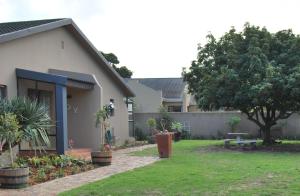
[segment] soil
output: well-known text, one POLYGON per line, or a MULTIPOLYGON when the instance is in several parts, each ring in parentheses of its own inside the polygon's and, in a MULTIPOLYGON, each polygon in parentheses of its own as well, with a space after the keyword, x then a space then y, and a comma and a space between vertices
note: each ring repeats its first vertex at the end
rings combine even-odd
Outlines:
POLYGON ((29 185, 31 186, 37 184, 63 177, 76 174, 79 173, 91 170, 96 168, 93 164, 89 164, 79 167, 80 166, 76 167, 72 166, 73 167, 65 167, 63 168, 55 167, 46 171, 45 171, 44 175, 39 174, 39 168, 30 167, 29 185))
POLYGON ((204 152, 219 152, 230 151, 249 152, 283 152, 296 153, 300 153, 300 144, 290 144, 292 143, 287 144, 285 143, 282 144, 278 143, 280 144, 268 145, 263 145, 259 144, 255 147, 254 148, 250 146, 244 146, 246 147, 235 145, 231 145, 230 147, 226 148, 225 149, 224 145, 217 145, 205 147, 200 148, 199 151, 204 152))

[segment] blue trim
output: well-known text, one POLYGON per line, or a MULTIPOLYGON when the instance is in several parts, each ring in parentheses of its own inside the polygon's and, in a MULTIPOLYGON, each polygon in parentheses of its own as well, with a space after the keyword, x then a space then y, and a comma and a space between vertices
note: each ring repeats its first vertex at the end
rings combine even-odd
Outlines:
POLYGON ((64 154, 68 146, 67 139, 67 92, 66 87, 67 81, 67 77, 50 74, 26 70, 17 68, 16 71, 17 78, 21 78, 33 80, 38 81, 51 83, 55 84, 55 97, 56 119, 56 129, 57 133, 56 140, 56 150, 58 154, 64 154))
POLYGON ((66 85, 67 83, 67 77, 55 75, 47 73, 44 73, 27 70, 17 68, 16 71, 16 73, 17 77, 22 78, 34 80, 46 82, 58 84, 62 85, 66 85))
POLYGON ((57 129, 56 140, 57 140, 56 143, 57 144, 56 149, 59 154, 64 154, 65 150, 68 148, 67 137, 67 94, 66 87, 58 84, 56 86, 56 112, 56 125, 57 129))

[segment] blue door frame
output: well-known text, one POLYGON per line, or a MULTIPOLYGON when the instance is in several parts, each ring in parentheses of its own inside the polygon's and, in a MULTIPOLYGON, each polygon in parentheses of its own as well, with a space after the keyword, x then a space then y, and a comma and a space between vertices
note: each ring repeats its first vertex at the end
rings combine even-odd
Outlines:
POLYGON ((50 74, 26 70, 17 68, 16 70, 16 74, 17 78, 20 78, 33 80, 43 82, 51 83, 55 85, 55 97, 56 119, 56 150, 58 154, 64 154, 68 147, 67 134, 67 92, 66 87, 67 81, 67 77, 50 74))

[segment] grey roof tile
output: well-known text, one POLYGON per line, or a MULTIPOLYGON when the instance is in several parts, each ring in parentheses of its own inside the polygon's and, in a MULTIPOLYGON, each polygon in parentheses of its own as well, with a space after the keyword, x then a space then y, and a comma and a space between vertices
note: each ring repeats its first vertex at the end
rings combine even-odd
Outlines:
POLYGON ((180 98, 181 98, 186 84, 187 83, 183 81, 183 78, 137 78, 132 80, 137 80, 138 82, 155 90, 161 90, 163 98, 171 99, 180 98))
POLYGON ((1 35, 14 32, 38 26, 61 20, 64 20, 62 19, 48 19, 46 20, 42 20, 26 21, 12 22, 4 23, 0 23, 0 35, 1 35))

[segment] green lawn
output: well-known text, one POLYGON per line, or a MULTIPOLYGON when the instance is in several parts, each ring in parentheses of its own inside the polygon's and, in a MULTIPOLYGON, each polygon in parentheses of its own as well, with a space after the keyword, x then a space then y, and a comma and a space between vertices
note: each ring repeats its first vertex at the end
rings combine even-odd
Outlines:
MULTIPOLYGON (((245 152, 226 150, 222 149, 222 141, 182 141, 174 144, 174 153, 172 158, 163 160, 151 165, 128 172, 116 175, 104 180, 89 184, 61 194, 62 195, 156 195, 300 195, 300 153, 276 152, 253 152, 249 151, 245 152)), ((142 152, 136 153, 136 155, 151 155, 156 154, 156 149, 148 149, 142 152)))

